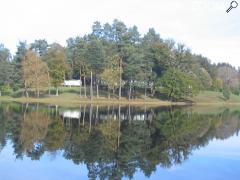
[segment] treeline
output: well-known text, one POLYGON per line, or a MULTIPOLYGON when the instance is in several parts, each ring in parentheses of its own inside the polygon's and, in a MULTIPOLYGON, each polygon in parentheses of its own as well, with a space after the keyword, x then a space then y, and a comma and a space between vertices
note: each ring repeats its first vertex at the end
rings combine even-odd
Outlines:
POLYGON ((9 50, 2 45, 0 47, 0 83, 1 91, 15 91, 23 88, 27 97, 29 89, 34 89, 38 98, 42 90, 51 87, 55 87, 58 96, 58 87, 63 83, 64 79, 82 79, 83 85, 79 91, 81 97, 99 97, 99 89, 107 90, 110 98, 110 93, 117 94, 120 99, 123 95, 129 99, 138 95, 163 97, 172 100, 189 97, 195 95, 201 90, 211 90, 222 91, 227 100, 231 92, 239 95, 239 71, 230 65, 225 63, 217 64, 212 64, 208 58, 191 53, 191 50, 181 43, 177 43, 171 39, 162 39, 160 35, 152 28, 144 35, 140 34, 136 26, 128 27, 122 22, 118 20, 114 20, 112 24, 96 22, 92 25, 92 32, 83 36, 72 37, 68 39, 66 48, 56 43, 50 44, 45 39, 36 40, 32 43, 23 42, 19 42, 16 54, 11 55, 9 50), (85 90, 90 87, 90 91, 85 90))

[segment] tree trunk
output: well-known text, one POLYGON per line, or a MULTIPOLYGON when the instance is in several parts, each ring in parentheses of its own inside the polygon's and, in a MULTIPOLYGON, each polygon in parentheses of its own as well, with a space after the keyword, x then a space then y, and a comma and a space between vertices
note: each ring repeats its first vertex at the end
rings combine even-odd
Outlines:
POLYGON ((90 89, 90 98, 92 101, 93 97, 93 82, 92 73, 92 69, 91 72, 91 76, 90 89))
POLYGON ((89 134, 91 132, 92 118, 92 103, 90 106, 89 119, 89 134))
POLYGON ((122 72, 122 58, 120 58, 119 69, 120 67, 119 72, 119 100, 121 100, 121 96, 122 82, 122 76, 121 78, 122 72))
POLYGON ((121 127, 121 107, 119 104, 118 111, 118 116, 119 120, 118 125, 118 148, 120 144, 121 127))
POLYGON ((98 80, 96 80, 96 86, 97 94, 97 98, 99 98, 99 89, 98 80))
POLYGON ((81 105, 80 103, 80 109, 79 116, 79 120, 78 124, 80 127, 81 121, 81 108, 82 110, 81 105))
POLYGON ((80 71, 79 76, 80 74, 79 78, 80 82, 80 99, 82 97, 81 86, 82 88, 81 75, 81 68, 80 66, 80 71))
POLYGON ((56 96, 60 95, 59 94, 59 91, 57 87, 56 89, 56 96))
POLYGON ((130 81, 129 91, 129 95, 128 100, 132 99, 131 98, 132 85, 132 82, 130 81))
POLYGON ((99 119, 99 106, 97 104, 96 109, 96 118, 95 125, 96 123, 99 119))
POLYGON ((24 84, 25 95, 27 99, 29 96, 27 89, 26 82, 24 84))
POLYGON ((145 93, 144 91, 145 101, 147 97, 147 89, 145 84, 145 90, 144 88, 145 93))
POLYGON ((56 105, 55 108, 55 115, 58 116, 58 105, 56 105))
POLYGON ((25 121, 25 119, 28 107, 29 104, 27 102, 26 104, 23 116, 23 120, 25 121))
POLYGON ((29 95, 27 89, 25 92, 26 97, 29 98, 29 95))
POLYGON ((84 93, 85 99, 87 97, 86 92, 86 77, 84 75, 84 93))
POLYGON ((51 94, 51 90, 50 87, 51 89, 51 85, 50 78, 49 71, 47 72, 48 74, 48 93, 49 97, 51 94))
POLYGON ((107 113, 107 117, 109 120, 109 114, 110 106, 108 104, 107 113))
POLYGON ((41 97, 40 96, 40 93, 38 89, 37 91, 37 98, 41 97))
POLYGON ((108 98, 110 101, 110 89, 108 87, 108 98))
POLYGON ((172 87, 171 91, 168 96, 169 101, 172 101, 172 97, 173 89, 172 87))
POLYGON ((128 107, 128 119, 131 123, 132 118, 131 120, 131 108, 129 104, 128 107))
POLYGON ((86 109, 86 105, 84 105, 83 120, 83 127, 85 123, 85 115, 86 109))

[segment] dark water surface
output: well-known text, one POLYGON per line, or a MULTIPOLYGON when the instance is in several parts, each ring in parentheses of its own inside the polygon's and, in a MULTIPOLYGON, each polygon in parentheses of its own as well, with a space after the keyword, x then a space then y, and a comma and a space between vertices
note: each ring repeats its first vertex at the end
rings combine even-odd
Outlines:
POLYGON ((158 180, 173 179, 201 179, 218 180, 225 179, 229 180, 240 179, 240 139, 238 135, 240 124, 240 108, 229 109, 225 108, 211 110, 207 108, 201 110, 190 108, 179 108, 167 107, 163 108, 135 107, 114 107, 86 106, 82 105, 77 108, 64 108, 53 106, 46 106, 34 104, 17 104, 0 102, 0 179, 27 180, 31 179, 35 180, 88 179, 154 179, 158 180))

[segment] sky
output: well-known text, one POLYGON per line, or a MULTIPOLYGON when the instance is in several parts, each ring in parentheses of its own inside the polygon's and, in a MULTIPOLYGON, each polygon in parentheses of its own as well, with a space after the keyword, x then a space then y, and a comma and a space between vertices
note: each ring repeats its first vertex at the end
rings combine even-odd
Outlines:
POLYGON ((149 29, 153 27, 160 34, 162 38, 171 38, 179 42, 185 43, 194 53, 203 55, 211 59, 211 62, 227 62, 237 67, 240 66, 240 60, 239 56, 240 48, 240 0, 238 0, 239 6, 231 11, 227 15, 226 10, 230 7, 231 0, 117 0, 45 0, 0 0, 0 15, 1 19, 0 32, 0 43, 2 43, 15 54, 17 42, 25 40, 30 43, 37 39, 46 39, 49 43, 56 42, 66 46, 66 40, 71 37, 81 36, 91 32, 91 27, 94 21, 99 21, 102 23, 111 22, 115 19, 121 20, 128 26, 136 25, 143 36, 149 29))

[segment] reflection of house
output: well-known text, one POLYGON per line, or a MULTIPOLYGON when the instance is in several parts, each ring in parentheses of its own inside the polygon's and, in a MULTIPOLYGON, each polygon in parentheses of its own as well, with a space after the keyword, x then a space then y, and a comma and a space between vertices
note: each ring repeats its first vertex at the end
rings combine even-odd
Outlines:
POLYGON ((64 111, 60 113, 64 119, 65 118, 76 119, 80 118, 80 111, 73 111, 67 110, 65 111, 64 111))
POLYGON ((78 87, 82 85, 82 81, 80 80, 65 80, 64 83, 62 83, 63 86, 74 87, 78 87))
MULTIPOLYGON (((129 114, 125 113, 121 113, 120 118, 122 120, 128 120, 141 121, 148 120, 152 118, 151 115, 143 114, 145 113, 134 114, 130 116, 129 114)), ((63 119, 78 119, 84 116, 84 115, 80 113, 84 113, 77 110, 64 110, 60 112, 60 116, 61 115, 63 119)), ((111 113, 109 114, 100 114, 99 117, 100 120, 105 120, 109 119, 118 120, 118 114, 116 113, 111 113)), ((88 111, 87 114, 89 115, 88 111)))

